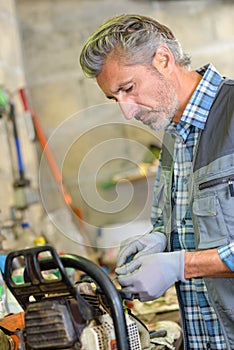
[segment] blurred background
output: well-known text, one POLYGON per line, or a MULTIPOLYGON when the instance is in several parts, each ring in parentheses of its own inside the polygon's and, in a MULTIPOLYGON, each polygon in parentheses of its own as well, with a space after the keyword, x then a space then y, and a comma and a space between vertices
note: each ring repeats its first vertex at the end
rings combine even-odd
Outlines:
POLYGON ((161 144, 162 134, 156 134, 134 122, 125 123, 116 104, 108 103, 94 81, 84 77, 78 62, 79 54, 86 39, 105 19, 125 13, 136 13, 151 16, 170 27, 192 59, 192 68, 197 68, 211 62, 225 76, 234 77, 233 53, 234 49, 234 2, 217 0, 172 1, 110 0, 0 0, 0 83, 2 91, 2 112, 0 138, 1 146, 0 185, 2 241, 2 249, 14 249, 14 238, 18 239, 19 223, 28 222, 36 237, 53 243, 58 249, 89 256, 89 246, 95 250, 106 249, 108 260, 116 257, 112 250, 118 246, 120 240, 129 235, 146 232, 150 227, 150 211, 154 179, 157 168, 157 159, 161 144), (14 106, 18 136, 14 132, 14 124, 9 116, 10 106, 14 106), (21 164, 14 145, 15 140, 20 142, 21 164), (31 123, 31 116, 37 126, 36 135, 31 123))

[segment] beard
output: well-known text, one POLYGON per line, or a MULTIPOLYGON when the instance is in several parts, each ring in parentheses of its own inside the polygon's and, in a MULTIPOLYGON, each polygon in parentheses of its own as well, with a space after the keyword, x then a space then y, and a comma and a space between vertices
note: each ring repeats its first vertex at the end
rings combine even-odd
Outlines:
POLYGON ((140 107, 138 111, 135 113, 134 118, 139 121, 148 126, 152 129, 156 131, 160 131, 164 129, 171 123, 176 112, 178 107, 178 103, 176 99, 175 102, 169 107, 169 106, 164 108, 160 107, 156 109, 152 109, 150 110, 143 107, 140 107))
POLYGON ((152 129, 156 131, 160 131, 166 128, 172 121, 179 106, 178 97, 177 93, 172 83, 169 81, 155 69, 153 69, 151 74, 156 74, 157 78, 157 86, 155 102, 156 108, 148 108, 142 105, 138 105, 138 109, 135 111, 134 116, 135 119, 140 121, 144 124, 148 126, 152 129))

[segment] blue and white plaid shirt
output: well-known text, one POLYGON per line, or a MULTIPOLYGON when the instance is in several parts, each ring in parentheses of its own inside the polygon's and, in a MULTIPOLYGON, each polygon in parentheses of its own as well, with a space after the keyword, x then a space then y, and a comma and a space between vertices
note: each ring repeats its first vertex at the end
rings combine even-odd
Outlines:
MULTIPOLYGON (((174 226, 175 232, 173 236, 173 250, 179 250, 184 249, 191 252, 195 249, 193 225, 189 208, 189 190, 193 157, 199 134, 204 127, 214 98, 219 86, 223 79, 221 75, 215 70, 214 66, 210 64, 202 68, 198 71, 203 77, 188 103, 178 124, 173 123, 164 131, 175 135, 174 162, 174 182, 172 192, 175 205, 175 219, 174 226)), ((178 295, 181 306, 181 312, 185 338, 185 348, 190 350, 195 349, 199 350, 203 349, 222 350, 226 350, 226 344, 222 332, 219 321, 213 308, 210 302, 206 287, 202 278, 194 278, 188 280, 184 283, 180 283, 178 295)), ((224 263, 234 270, 234 242, 227 246, 219 248, 219 254, 224 263)), ((152 223, 161 216, 161 210, 153 204, 152 211, 152 223)), ((159 185, 159 181, 161 170, 159 165, 157 178, 155 184, 156 189, 159 185)), ((156 232, 158 228, 154 226, 156 232)))

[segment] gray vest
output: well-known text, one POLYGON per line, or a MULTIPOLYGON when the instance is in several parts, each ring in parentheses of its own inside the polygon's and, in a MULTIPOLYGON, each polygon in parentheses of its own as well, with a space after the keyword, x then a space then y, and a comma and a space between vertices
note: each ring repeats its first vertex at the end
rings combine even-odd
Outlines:
MULTIPOLYGON (((191 184, 191 214, 193 222, 196 248, 199 250, 215 248, 225 245, 234 240, 234 81, 230 80, 225 80, 219 90, 213 103, 204 129, 201 134, 194 160, 193 176, 193 180, 191 184)), ((226 340, 228 350, 234 350, 234 278, 204 278, 212 304, 219 318, 226 340)), ((170 250, 170 234, 172 230, 172 221, 171 188, 173 169, 172 149, 173 145, 173 141, 171 135, 165 135, 165 141, 162 152, 164 153, 162 167, 164 186, 167 190, 163 200, 164 205, 163 214, 165 225, 165 232, 168 237, 170 250)))
MULTIPOLYGON (((193 199, 192 197, 191 208, 197 248, 202 249, 216 248, 234 241, 234 81, 226 81, 222 86, 211 108, 205 128, 201 135, 194 166, 193 199)), ((210 297, 214 308, 218 314, 229 349, 234 349, 234 278, 204 278, 207 288, 210 297)))

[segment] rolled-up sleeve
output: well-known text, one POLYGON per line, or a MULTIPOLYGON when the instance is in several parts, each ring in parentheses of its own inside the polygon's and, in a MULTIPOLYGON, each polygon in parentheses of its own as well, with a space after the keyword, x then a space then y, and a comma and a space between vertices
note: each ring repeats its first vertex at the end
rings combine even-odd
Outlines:
POLYGON ((225 265, 229 267, 230 270, 234 272, 234 241, 229 244, 224 246, 219 247, 218 249, 218 253, 221 259, 224 263, 225 265))

